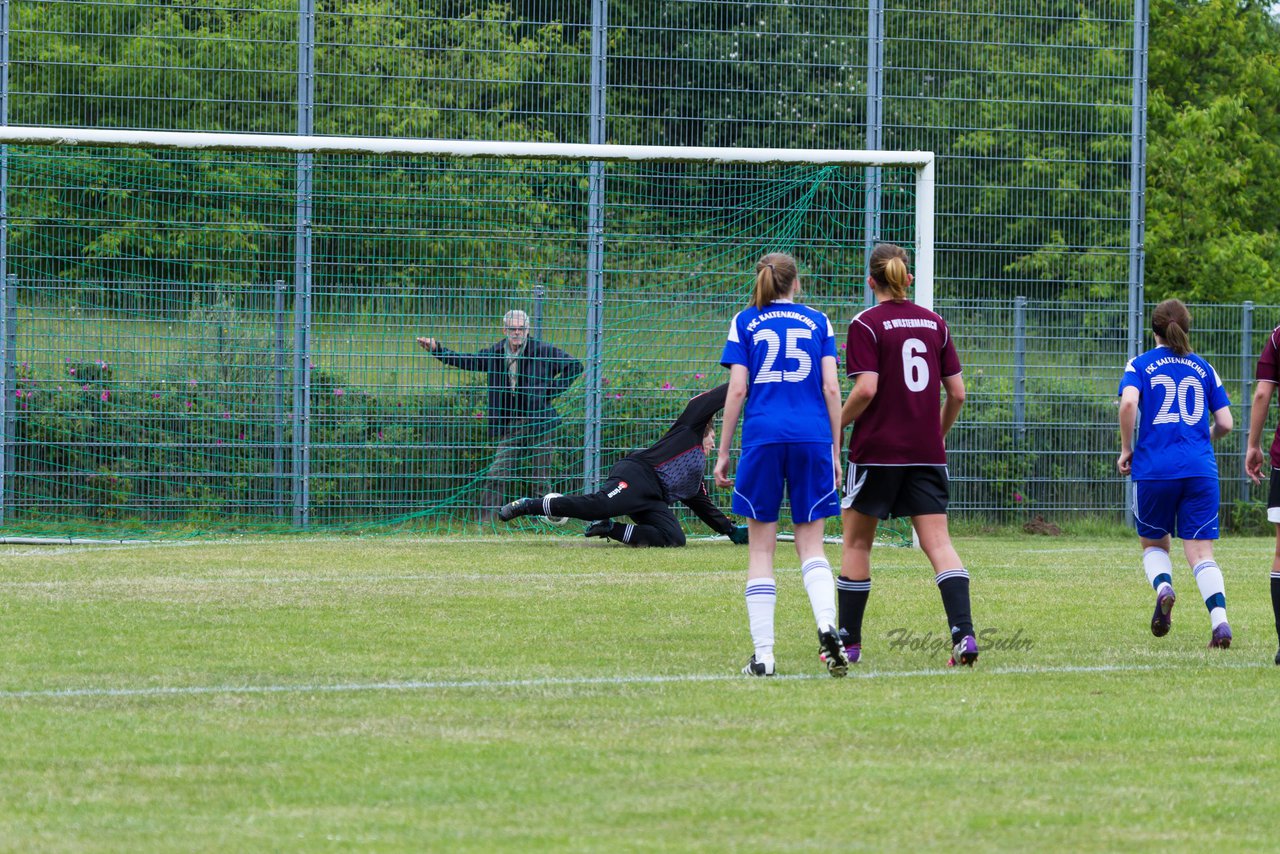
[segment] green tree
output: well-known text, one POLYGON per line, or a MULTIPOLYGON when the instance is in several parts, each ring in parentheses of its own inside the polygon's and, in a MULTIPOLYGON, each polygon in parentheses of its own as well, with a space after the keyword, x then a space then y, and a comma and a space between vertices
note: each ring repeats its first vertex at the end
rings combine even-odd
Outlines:
POLYGON ((1259 0, 1158 0, 1152 6, 1147 224, 1147 295, 1153 299, 1176 297, 1189 301, 1280 301, 1280 25, 1259 0))

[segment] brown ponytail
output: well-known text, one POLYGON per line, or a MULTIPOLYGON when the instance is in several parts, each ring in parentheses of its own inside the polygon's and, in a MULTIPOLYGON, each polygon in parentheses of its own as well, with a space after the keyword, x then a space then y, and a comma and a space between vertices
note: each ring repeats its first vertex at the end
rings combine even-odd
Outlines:
POLYGON ((783 253, 771 253, 762 257, 755 266, 756 276, 754 291, 751 306, 762 310, 771 303, 787 297, 790 293, 797 277, 796 261, 790 255, 783 253))
POLYGON ((877 245, 871 254, 869 262, 869 272, 878 289, 887 291, 893 301, 900 302, 906 299, 909 285, 908 273, 909 256, 905 250, 894 244, 883 243, 877 245))
POLYGON ((1162 302, 1154 309, 1151 320, 1152 329, 1176 355, 1185 356, 1192 352, 1189 336, 1191 325, 1191 317, 1185 304, 1177 299, 1170 299, 1162 302))

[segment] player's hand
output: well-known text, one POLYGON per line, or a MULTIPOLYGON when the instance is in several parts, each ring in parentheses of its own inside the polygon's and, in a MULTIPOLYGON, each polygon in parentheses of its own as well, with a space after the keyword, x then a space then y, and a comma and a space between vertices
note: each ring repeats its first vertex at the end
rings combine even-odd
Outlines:
POLYGON ((1130 474, 1133 454, 1132 450, 1127 451, 1122 451, 1117 460, 1116 465, 1119 473, 1126 476, 1130 474))
POLYGON ((722 488, 730 487, 733 483, 732 479, 728 477, 729 456, 722 452, 717 456, 717 461, 714 467, 714 478, 716 485, 722 488))
POLYGON ((426 350, 433 352, 438 349, 440 345, 437 340, 431 337, 418 337, 416 340, 420 347, 426 350))
POLYGON ((1263 452, 1260 447, 1249 447, 1246 453, 1244 466, 1246 474, 1256 484, 1262 483, 1262 468, 1264 460, 1263 452))
POLYGON ((735 544, 741 545, 745 545, 749 543, 749 528, 745 525, 739 525, 734 527, 732 531, 728 534, 729 539, 735 544))

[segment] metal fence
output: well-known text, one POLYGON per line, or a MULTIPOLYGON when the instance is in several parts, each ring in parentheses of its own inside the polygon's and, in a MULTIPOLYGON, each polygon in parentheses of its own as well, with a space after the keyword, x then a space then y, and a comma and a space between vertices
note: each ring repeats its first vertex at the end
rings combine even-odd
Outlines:
MULTIPOLYGON (((1126 358, 1143 348, 1142 240, 1145 169, 1146 2, 1055 3, 1009 0, 968 8, 903 0, 870 0, 865 3, 595 0, 386 0, 330 7, 307 0, 295 2, 109 2, 101 0, 0 0, 0 119, 8 124, 610 143, 933 150, 938 156, 935 305, 951 321, 960 342, 972 394, 952 442, 957 510, 999 515, 1034 512, 1122 515, 1125 491, 1114 473, 1114 385, 1126 358)), ((305 154, 280 176, 279 243, 269 251, 278 271, 251 284, 269 291, 278 276, 292 299, 302 278, 317 272, 311 160, 305 154)), ((475 299, 457 327, 478 344, 498 304, 529 303, 539 283, 509 268, 489 288, 468 277, 475 299)), ((603 310, 631 318, 611 329, 615 344, 641 352, 661 329, 627 309, 653 297, 652 285, 605 277, 603 310)), ((1213 349, 1202 346, 1223 375, 1238 383, 1249 348, 1234 345, 1242 308, 1203 309, 1197 334, 1211 335, 1213 349)), ((839 327, 866 297, 857 274, 826 278, 817 289, 839 327)), ((873 170, 858 241, 895 237, 873 170)), ((713 350, 729 308, 712 303, 694 313, 713 350)), ((662 283, 664 296, 702 306, 696 275, 662 283)), ((687 352, 646 353, 646 365, 669 364, 672 378, 689 373, 687 352)), ((6 238, 0 241, 0 270, 34 282, 49 271, 17 268, 6 238)), ((379 269, 373 247, 366 281, 390 291, 399 272, 379 269)), ((382 322, 413 328, 423 318, 392 311, 382 322)), ((343 336, 343 314, 326 317, 326 335, 343 336)), ((580 346, 566 316, 559 337, 570 350, 580 346)), ((103 264, 109 266, 111 246, 94 246, 103 264)), ((70 226, 58 238, 70 244, 81 238, 70 226)), ((660 401, 657 390, 636 388, 636 395, 660 401)), ((0 202, 7 204, 7 154, 0 202)), ((1243 495, 1231 474, 1228 497, 1243 495)), ((1223 471, 1240 468, 1227 452, 1223 471)))

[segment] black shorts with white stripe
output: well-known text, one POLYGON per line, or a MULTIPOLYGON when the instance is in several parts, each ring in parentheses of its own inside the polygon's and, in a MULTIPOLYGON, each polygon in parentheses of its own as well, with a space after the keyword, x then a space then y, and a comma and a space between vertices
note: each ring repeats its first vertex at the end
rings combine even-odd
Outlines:
POLYGON ((891 466, 851 464, 847 468, 845 492, 841 507, 882 519, 946 513, 949 502, 949 479, 946 465, 913 465, 891 466))

